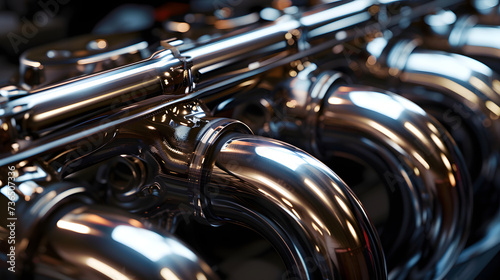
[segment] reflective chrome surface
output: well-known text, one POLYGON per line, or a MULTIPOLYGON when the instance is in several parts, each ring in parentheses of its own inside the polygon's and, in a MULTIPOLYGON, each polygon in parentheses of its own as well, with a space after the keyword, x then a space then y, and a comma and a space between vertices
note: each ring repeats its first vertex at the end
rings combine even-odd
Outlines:
MULTIPOLYGON (((283 274, 284 278, 327 279, 339 276, 362 279, 386 279, 385 259, 376 233, 358 200, 347 186, 327 167, 315 159, 290 145, 274 140, 241 134, 250 131, 241 122, 225 119, 207 119, 203 105, 190 102, 173 106, 146 119, 118 128, 112 137, 97 149, 76 157, 68 157, 68 151, 63 149, 50 157, 55 159, 45 163, 46 167, 64 177, 70 173, 73 181, 91 175, 97 200, 136 213, 153 221, 166 224, 168 230, 175 232, 177 225, 189 216, 199 222, 214 225, 221 225, 228 222, 244 225, 260 233, 275 246, 287 269, 283 274)), ((160 248, 174 246, 168 237, 160 238, 158 234, 145 232, 138 223, 90 208, 73 210, 57 222, 58 228, 45 234, 46 241, 43 246, 54 250, 59 263, 56 268, 45 264, 33 265, 42 274, 57 273, 58 269, 74 271, 68 277, 78 278, 94 277, 95 270, 105 275, 122 275, 147 280, 168 273, 182 279, 191 279, 205 270, 196 269, 185 271, 186 267, 205 267, 196 260, 191 264, 183 259, 186 255, 160 256, 152 260, 148 255, 163 253, 157 250, 150 252, 147 247, 160 248), (129 251, 132 245, 131 258, 123 259, 117 257, 129 251), (182 262, 175 269, 158 260, 169 263, 182 262), (88 231, 82 236, 75 227, 88 231), (164 242, 152 244, 150 239, 164 242), (144 237, 136 242, 135 235, 144 237), (139 261, 145 257, 151 261, 139 261), (71 243, 76 239, 80 241, 76 244, 71 243)))
MULTIPOLYGON (((253 103, 243 99, 234 111, 233 117, 244 119, 245 111, 263 104, 263 99, 270 104, 269 117, 245 118, 255 130, 304 148, 329 165, 335 172, 340 171, 344 178, 357 194, 377 227, 388 263, 388 271, 391 279, 422 278, 442 278, 447 273, 465 245, 470 221, 472 202, 472 187, 465 163, 453 140, 443 127, 413 102, 392 93, 365 86, 351 86, 346 76, 332 71, 318 72, 317 65, 311 65, 285 84, 284 89, 257 99, 253 103), (360 177, 366 177, 367 169, 379 175, 377 179, 359 184, 360 177), (341 166, 350 163, 360 163, 358 168, 341 166), (446 205, 446 208, 437 208, 433 205, 446 205)), ((232 109, 229 104, 225 110, 232 109)))
POLYGON ((67 213, 55 222, 55 226, 46 232, 39 253, 35 256, 40 260, 36 268, 36 273, 55 279, 189 279, 201 280, 206 279, 219 279, 212 271, 209 266, 184 244, 170 234, 164 232, 152 230, 134 216, 127 213, 106 207, 88 206, 81 206, 67 213))
POLYGON ((288 257, 285 261, 287 268, 286 277, 305 279, 334 279, 338 277, 348 279, 385 279, 386 275, 383 253, 378 244, 378 238, 359 202, 352 192, 336 175, 320 162, 298 149, 279 141, 271 141, 264 138, 241 135, 230 135, 221 143, 214 162, 214 170, 208 175, 207 183, 202 190, 208 199, 210 218, 218 222, 241 222, 255 227, 275 245, 277 249, 288 257))
POLYGON ((380 234, 388 260, 392 279, 404 279, 441 278, 445 276, 463 248, 468 234, 472 191, 465 165, 452 140, 442 127, 414 104, 396 95, 364 87, 340 86, 326 97, 326 103, 320 121, 320 135, 324 153, 329 151, 340 156, 350 154, 363 159, 382 175, 390 193, 390 215, 380 234), (401 192, 397 196, 390 192, 401 192), (402 228, 407 230, 398 232, 402 228))
MULTIPOLYGON (((499 29, 497 25, 500 19, 498 13, 499 1, 473 1, 480 14, 472 15, 468 12, 457 15, 461 16, 450 26, 448 33, 443 34, 449 44, 441 44, 437 47, 442 50, 451 49, 455 51, 476 58, 492 69, 485 67, 478 62, 470 62, 466 64, 471 70, 468 79, 471 89, 477 96, 468 110, 459 114, 459 119, 465 119, 468 126, 473 127, 474 132, 477 136, 474 154, 482 160, 481 170, 476 183, 477 187, 475 198, 477 221, 474 225, 478 233, 470 243, 470 248, 464 251, 459 262, 464 262, 484 253, 492 246, 500 242, 498 235, 500 231, 499 222, 499 207, 489 207, 483 204, 487 202, 495 204, 498 200, 497 194, 499 185, 498 164, 499 149, 498 140, 499 135, 498 128, 498 123, 500 99, 500 85, 498 73, 499 69, 500 47, 498 40, 499 29), (471 112, 481 111, 481 117, 474 124, 470 124, 471 112)), ((463 146, 466 144, 458 142, 463 146)))
POLYGON ((495 203, 498 191, 499 137, 500 96, 495 86, 498 82, 498 75, 491 70, 488 66, 474 59, 460 55, 417 48, 413 42, 403 41, 392 49, 387 58, 388 64, 398 70, 393 72, 402 83, 396 87, 401 94, 420 105, 446 127, 460 148, 468 167, 474 186, 474 202, 471 234, 467 246, 459 260, 464 261, 487 250, 491 244, 498 244, 498 225, 499 209, 495 203), (416 89, 415 84, 423 87, 416 89))
MULTIPOLYGON (((169 234, 153 228, 150 224, 142 222, 139 217, 115 208, 94 205, 97 189, 90 187, 67 182, 61 182, 45 186, 36 183, 29 178, 26 182, 19 184, 15 190, 16 196, 2 189, 2 194, 8 196, 14 204, 9 203, 16 213, 16 243, 12 243, 16 250, 16 270, 18 278, 35 276, 53 279, 177 279, 218 279, 209 266, 184 244, 169 234)), ((13 280, 14 273, 6 274, 2 271, 2 277, 13 280)))
POLYGON ((165 211, 173 213, 169 222, 174 228, 181 215, 186 215, 187 208, 199 222, 217 225, 228 223, 243 224, 261 234, 270 241, 283 259, 287 269, 283 276, 287 278, 314 279, 318 278, 327 279, 340 275, 347 277, 384 279, 386 275, 385 262, 377 235, 358 201, 341 180, 323 164, 294 147, 278 141, 246 135, 236 137, 224 136, 229 133, 249 131, 241 123, 229 120, 215 119, 208 122, 190 114, 181 114, 176 126, 172 121, 173 114, 167 114, 166 120, 158 115, 154 117, 155 121, 122 129, 113 145, 123 150, 132 132, 149 146, 144 148, 146 155, 141 155, 153 172, 142 186, 160 185, 157 196, 143 198, 144 206, 150 216, 165 215, 165 211), (178 148, 172 149, 181 135, 188 136, 178 148), (151 134, 160 133, 160 141, 152 141, 151 134), (182 121, 186 117, 190 122, 182 121))
POLYGON ((458 19, 458 20, 451 31, 448 39, 451 47, 467 55, 478 56, 494 57, 498 58, 500 54, 499 48, 498 33, 500 32, 498 26, 481 25, 477 23, 477 18, 470 16, 458 19))
MULTIPOLYGON (((84 13, 76 1, 41 1, 22 12, 25 2, 0 4, 0 24, 7 40, 0 40, 0 78, 8 82, 0 87, 0 205, 16 205, 17 224, 15 248, 9 247, 8 211, 0 210, 0 278, 115 279, 250 279, 430 279, 491 278, 499 268, 482 269, 500 249, 500 197, 498 169, 499 152, 500 80, 492 69, 497 69, 495 39, 481 34, 495 31, 500 24, 499 1, 422 0, 258 1, 194 1, 150 5, 148 0, 133 5, 125 4, 98 21, 93 31, 147 28, 128 37, 122 34, 89 35, 59 43, 44 29, 70 14, 81 27, 84 13), (28 46, 19 34, 29 37, 32 48, 19 57, 6 57, 3 51, 28 46), (3 78, 5 64, 19 59, 18 74, 3 78), (28 36, 26 30, 38 24, 44 12, 48 24, 28 36), (20 13, 17 29, 8 30, 12 13, 20 13), (6 269, 13 251, 16 255, 16 274, 6 269), (471 58, 449 53, 453 50, 483 60, 491 69, 471 58), (266 253, 252 260, 254 252, 266 253), (51 44, 40 47, 38 40, 51 44)), ((103 13, 107 5, 85 3, 86 10, 103 13)))
POLYGON ((20 59, 21 64, 19 72, 21 73, 20 84, 29 89, 36 88, 85 74, 93 73, 113 68, 131 63, 145 58, 150 55, 148 48, 148 42, 137 38, 137 34, 133 34, 98 35, 86 35, 61 42, 57 42, 37 48, 31 49, 24 53, 20 59))

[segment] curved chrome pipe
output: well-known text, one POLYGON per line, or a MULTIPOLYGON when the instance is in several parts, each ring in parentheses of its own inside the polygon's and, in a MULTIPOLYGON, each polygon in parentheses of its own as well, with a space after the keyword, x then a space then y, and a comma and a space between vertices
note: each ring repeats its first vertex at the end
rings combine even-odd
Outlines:
MULTIPOLYGON (((363 86, 348 86, 344 76, 337 72, 325 71, 318 74, 316 65, 311 65, 288 82, 272 96, 253 96, 251 101, 244 97, 216 108, 222 113, 233 111, 233 117, 248 119, 255 130, 304 148, 325 162, 335 171, 343 169, 335 163, 342 159, 361 163, 380 174, 381 188, 372 182, 364 190, 356 189, 368 213, 378 227, 388 264, 389 275, 391 279, 420 278, 443 278, 451 267, 464 247, 470 222, 470 212, 472 188, 466 166, 454 142, 444 128, 414 103, 394 94, 363 86), (250 108, 255 112, 258 107, 262 109, 260 118, 245 118, 245 112, 250 108), (362 193, 370 192, 372 198, 362 193), (409 229, 402 232, 401 228, 409 229)), ((355 179, 348 183, 352 188, 360 176, 361 169, 352 171, 348 178, 355 179)))
MULTIPOLYGON (((329 164, 334 171, 343 168, 335 163, 342 158, 361 163, 373 169, 380 177, 383 191, 372 182, 367 186, 372 197, 365 196, 360 198, 367 209, 368 215, 376 222, 388 264, 389 278, 394 279, 404 279, 441 278, 445 276, 464 247, 470 222, 471 190, 470 179, 464 162, 456 146, 444 129, 419 107, 406 99, 394 94, 363 86, 346 86, 345 78, 338 72, 326 71, 316 74, 316 65, 312 65, 285 84, 284 95, 279 93, 268 102, 272 108, 267 124, 260 125, 271 129, 256 128, 274 137, 302 147, 329 164)), ((250 106, 258 106, 264 102, 254 99, 250 106)), ((362 170, 352 170, 357 181, 362 170)), ((242 107, 249 106, 246 100, 242 107)), ((362 190, 358 189, 358 194, 362 195, 362 190)), ((348 182, 352 188, 354 183, 348 182)))
POLYGON ((396 76, 401 83, 396 87, 400 93, 421 106, 425 109, 446 127, 459 146, 465 159, 472 178, 474 189, 474 203, 471 235, 466 248, 458 261, 464 261, 475 255, 480 254, 500 242, 500 209, 498 205, 500 189, 498 183, 500 179, 500 145, 498 139, 500 139, 500 96, 497 85, 500 78, 487 66, 473 59, 460 55, 436 51, 430 51, 416 48, 415 42, 401 41, 388 52, 387 63, 391 68, 390 73, 396 76))
POLYGON ((319 142, 323 153, 330 153, 334 156, 341 156, 347 154, 365 161, 379 171, 389 188, 390 198, 390 214, 388 223, 381 233, 381 237, 390 267, 390 279, 442 279, 451 268, 462 250, 469 232, 471 199, 472 190, 465 165, 458 150, 448 134, 434 121, 418 107, 406 100, 393 94, 359 86, 339 86, 326 97, 323 112, 319 118, 319 142), (402 228, 407 230, 398 232, 402 228))
POLYGON ((9 219, 15 226, 14 230, 15 243, 6 240, 2 234, 0 252, 2 259, 10 259, 13 255, 12 270, 1 270, 0 275, 6 279, 29 279, 33 277, 40 277, 54 279, 209 279, 218 279, 209 266, 185 245, 171 235, 153 228, 139 221, 139 217, 114 208, 95 205, 94 198, 99 190, 67 182, 58 182, 45 187, 31 181, 26 181, 17 187, 1 191, 11 202, 11 209, 16 212, 16 219, 9 219), (7 241, 10 245, 5 247, 7 241))
POLYGON ((50 253, 41 252, 35 257, 42 260, 42 264, 38 264, 37 274, 48 274, 52 277, 61 274, 74 279, 199 279, 218 279, 209 266, 184 244, 170 234, 149 229, 133 215, 109 207, 83 206, 66 213, 58 220, 53 228, 48 230, 44 237, 43 248, 50 248, 50 253))
POLYGON ((242 223, 257 230, 272 242, 281 254, 288 257, 285 261, 287 268, 286 277, 297 277, 301 279, 334 279, 338 277, 342 279, 386 279, 386 273, 382 250, 378 244, 377 236, 359 202, 352 192, 336 175, 320 162, 295 147, 279 141, 248 135, 230 134, 220 142, 214 154, 213 169, 207 174, 206 181, 202 186, 202 191, 207 200, 207 217, 210 223, 220 223, 231 222, 242 223))
MULTIPOLYGON (((107 189, 106 203, 122 208, 153 220, 159 219, 165 221, 171 231, 175 231, 175 227, 183 218, 194 216, 197 221, 214 225, 225 223, 242 224, 258 232, 271 241, 283 259, 287 269, 286 278, 299 277, 303 279, 332 279, 339 276, 358 279, 387 279, 385 261, 377 234, 358 200, 346 185, 327 167, 315 159, 290 145, 274 140, 242 134, 250 131, 241 123, 233 120, 204 118, 204 112, 198 103, 189 103, 182 106, 175 106, 146 119, 119 128, 111 139, 100 148, 68 162, 59 163, 55 160, 47 163, 63 175, 74 174, 73 178, 79 178, 78 173, 97 164, 110 167, 105 170, 87 172, 93 174, 112 174, 95 180, 104 183, 99 187, 107 189), (126 180, 116 178, 117 165, 131 175, 126 180)), ((62 155, 52 154, 49 158, 64 159, 62 155)))

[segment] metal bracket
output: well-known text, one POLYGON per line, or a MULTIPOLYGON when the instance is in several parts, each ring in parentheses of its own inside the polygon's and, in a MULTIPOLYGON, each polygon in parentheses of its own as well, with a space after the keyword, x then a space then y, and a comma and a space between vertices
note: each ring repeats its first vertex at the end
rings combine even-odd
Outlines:
POLYGON ((161 41, 161 46, 166 49, 171 51, 172 55, 176 58, 180 60, 183 64, 184 77, 188 86, 185 93, 189 93, 193 92, 195 84, 192 72, 193 61, 192 63, 191 57, 183 56, 181 54, 179 50, 176 46, 171 45, 170 43, 177 40, 176 38, 172 38, 165 40, 161 41))

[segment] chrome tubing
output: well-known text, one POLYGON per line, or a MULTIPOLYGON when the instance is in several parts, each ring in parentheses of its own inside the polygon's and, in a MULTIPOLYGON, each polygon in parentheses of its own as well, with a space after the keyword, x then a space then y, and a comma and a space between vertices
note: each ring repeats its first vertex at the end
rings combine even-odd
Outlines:
POLYGON ((349 78, 339 72, 319 70, 313 63, 295 77, 277 86, 277 90, 260 96, 256 94, 251 101, 244 96, 233 100, 225 106, 217 106, 217 113, 234 112, 232 116, 246 121, 254 130, 303 148, 324 162, 336 173, 341 174, 360 199, 378 230, 388 264, 389 279, 442 279, 451 268, 465 245, 471 220, 472 187, 466 165, 455 143, 443 127, 414 103, 395 94, 370 87, 351 85, 349 78), (339 173, 346 160, 361 163, 379 175, 380 187, 373 182, 366 183, 365 188, 358 187, 355 182, 364 176, 361 167, 350 172, 339 173), (246 116, 246 112, 260 107, 263 116, 251 118, 246 116), (338 163, 341 158, 344 162, 338 163))
MULTIPOLYGON (((139 149, 146 151, 154 150, 162 152, 152 156, 141 156, 141 158, 156 158, 154 163, 148 160, 148 166, 159 166, 160 173, 155 181, 163 187, 157 200, 142 203, 148 207, 139 209, 154 209, 157 204, 160 208, 148 215, 160 215, 163 211, 181 205, 192 207, 192 215, 201 222, 216 225, 227 222, 245 225, 263 235, 276 247, 287 267, 286 278, 315 279, 329 279, 339 276, 363 279, 367 278, 386 279, 385 261, 376 233, 359 202, 341 180, 325 166, 315 159, 290 145, 269 139, 256 137, 251 135, 225 136, 248 131, 241 123, 223 119, 214 119, 207 123, 198 136, 194 134, 175 151, 168 147, 172 138, 164 136, 165 141, 153 143, 147 136, 143 142, 156 146, 139 149), (188 144, 197 138, 198 144, 188 144), (168 198, 168 203, 161 203, 168 198), (291 160, 290 166, 285 165, 291 160)), ((135 128, 127 127, 121 134, 128 139, 128 134, 133 133, 139 138, 147 135, 145 130, 134 132, 135 128)), ((124 149, 124 143, 117 141, 114 145, 124 149)), ((151 122, 145 128, 151 130, 151 122)), ((158 125, 156 131, 164 130, 158 125)), ((193 131, 200 129, 193 125, 193 131)), ((174 217, 172 223, 177 223, 174 217)))
POLYGON ((394 94, 367 87, 339 85, 336 89, 331 89, 325 100, 319 120, 318 133, 318 141, 321 145, 320 151, 341 157, 346 154, 365 161, 383 175, 390 192, 396 189, 401 192, 402 200, 390 199, 391 206, 388 226, 380 235, 392 270, 389 275, 389 279, 443 279, 456 261, 465 245, 471 220, 472 190, 465 164, 454 142, 444 129, 417 106, 411 102, 394 94), (398 228, 408 229, 394 235, 398 228), (395 220, 402 214, 402 221, 395 220))
MULTIPOLYGON (((16 195, 25 202, 41 201, 24 216, 15 250, 25 277, 86 278, 136 278, 211 279, 216 277, 198 256, 194 262, 182 259, 179 267, 153 261, 140 262, 146 254, 113 235, 122 225, 137 227, 128 234, 140 232, 164 245, 175 235, 181 239, 185 223, 195 221, 206 226, 232 229, 234 225, 248 227, 270 241, 287 268, 282 278, 319 279, 354 278, 387 279, 386 260, 390 279, 448 278, 447 272, 497 246, 500 227, 498 176, 498 120, 500 113, 498 77, 483 66, 463 56, 422 50, 404 40, 377 45, 380 39, 411 34, 426 16, 447 8, 462 14, 467 3, 457 0, 388 1, 378 0, 342 0, 324 4, 312 3, 299 7, 278 8, 289 1, 273 1, 272 16, 252 12, 252 25, 228 32, 213 28, 206 36, 165 40, 152 45, 120 49, 99 35, 83 47, 86 53, 58 51, 58 44, 21 60, 21 72, 16 84, 0 88, 0 175, 2 199, 9 195, 6 173, 16 177, 16 195), (252 112, 243 119, 260 134, 280 140, 253 136, 247 126, 237 121, 209 116, 205 103, 219 109, 241 97, 251 106, 263 88, 273 93, 257 101, 270 119, 252 119, 252 112), (350 75, 365 67, 385 76, 381 86, 411 99, 428 111, 424 114, 415 104, 394 94, 363 85, 353 86, 334 70, 350 75), (379 180, 352 191, 328 166, 358 177, 369 168, 379 180), (134 257, 124 260, 120 254, 109 253, 106 246, 91 246, 100 236, 118 252, 128 251, 134 257), (289 84, 292 97, 272 87, 306 76, 308 82, 289 84), (63 226, 76 224, 90 228, 79 245, 71 242, 82 233, 63 226), (123 65, 120 58, 141 59, 137 52, 153 53, 152 57, 123 65), (474 202, 472 223, 469 186, 467 170, 472 174, 474 202), (56 192, 56 199, 37 200, 47 187, 56 192), (68 256, 87 252, 97 256, 89 262, 68 256), (307 76, 310 64, 317 64, 323 75, 307 76), (347 160, 366 165, 362 168, 343 166, 347 160), (373 55, 366 61, 357 59, 366 49, 373 55), (429 115, 434 116, 450 130, 448 135, 429 115), (144 226, 150 221, 169 234, 144 226), (366 197, 366 189, 379 196, 366 197), (309 152, 325 163, 321 163, 305 153, 309 152), (141 264, 153 269, 141 272, 141 264), (96 207, 103 203, 112 208, 96 207), (85 190, 86 195, 72 195, 85 190), (130 264, 130 271, 120 269, 130 264), (110 62, 112 69, 103 69, 110 62), (80 74, 86 75, 62 81, 80 74), (106 221, 104 226, 95 220, 106 221)), ((0 222, 0 261, 6 258, 8 229, 0 222)), ((217 11, 219 19, 237 11, 233 6, 217 11)), ((495 14, 494 1, 489 1, 483 12, 495 14)), ((198 20, 199 14, 186 14, 185 21, 198 20)), ((164 22, 150 31, 156 32, 174 22, 164 22)), ((209 252, 202 252, 203 259, 213 261, 209 252)), ((494 52, 491 41, 485 51, 494 52)), ((479 10, 483 3, 474 1, 479 10)))
POLYGON ((79 76, 93 73, 114 68, 135 62, 149 57, 151 54, 148 49, 149 45, 147 41, 138 39, 138 33, 130 33, 128 34, 113 34, 105 36, 99 35, 85 35, 67 40, 62 44, 57 42, 29 49, 21 55, 19 71, 21 74, 19 79, 19 83, 24 89, 32 91, 37 88, 49 85, 79 76))
MULTIPOLYGON (((144 129, 128 127, 121 132, 126 142, 131 132, 153 146, 139 149, 145 151, 161 151, 150 156, 144 156, 152 170, 161 170, 159 174, 150 176, 161 185, 160 195, 152 201, 141 203, 148 208, 132 208, 141 210, 148 209, 149 215, 160 215, 166 209, 175 213, 179 205, 190 206, 192 216, 200 222, 216 226, 226 223, 242 224, 258 232, 270 241, 283 259, 287 269, 284 278, 315 279, 332 279, 338 276, 359 279, 386 279, 385 260, 377 235, 358 200, 346 185, 322 163, 294 147, 278 141, 249 135, 249 130, 238 121, 223 119, 212 119, 203 126, 192 126, 193 133, 182 133, 191 136, 176 150, 169 148, 172 138, 165 136, 162 142, 152 142, 144 129), (197 136, 193 131, 199 131, 197 136)), ((152 132, 165 130, 156 117, 156 129, 152 132)), ((114 145, 124 149, 124 144, 118 138, 114 145)), ((178 217, 173 217, 171 223, 175 226, 178 217)), ((151 122, 144 128, 151 130, 151 122)), ((182 132, 183 126, 175 126, 182 132)), ((145 185, 154 185, 151 181, 145 185)))
POLYGON ((493 58, 500 58, 498 35, 500 31, 498 26, 485 25, 477 23, 477 18, 473 16, 464 16, 457 20, 449 34, 448 41, 452 49, 469 56, 475 56, 493 58))
POLYGON ((91 206, 82 206, 67 213, 55 223, 55 227, 48 230, 44 237, 42 248, 53 250, 55 256, 45 253, 39 253, 34 257, 46 261, 36 265, 35 274, 57 278, 58 274, 74 279, 201 279, 219 279, 203 261, 181 241, 167 233, 149 229, 133 215, 111 208, 91 206))
POLYGON ((11 208, 16 210, 16 221, 21 221, 17 226, 14 245, 15 253, 12 248, 2 246, 1 251, 2 259, 9 259, 14 255, 15 270, 1 270, 0 275, 5 279, 26 279, 37 277, 56 279, 165 279, 172 277, 179 279, 219 279, 207 264, 200 259, 190 248, 171 235, 143 222, 140 217, 115 208, 95 205, 94 194, 97 190, 90 187, 69 182, 58 182, 45 187, 31 181, 20 185, 9 195, 9 205, 16 205, 11 208))
POLYGON ((488 66, 476 60, 462 55, 422 49, 418 48, 416 41, 402 40, 389 49, 385 62, 397 82, 393 86, 401 95, 411 100, 423 108, 445 126, 457 143, 467 164, 471 177, 474 189, 474 202, 471 234, 466 247, 460 257, 459 262, 465 261, 484 252, 494 244, 500 242, 498 233, 500 210, 497 206, 499 172, 498 168, 500 157, 499 135, 500 95, 495 88, 500 78, 488 66), (413 86, 420 86, 424 88, 417 88, 413 86))
MULTIPOLYGON (((203 44, 187 44, 183 46, 180 40, 162 41, 163 49, 156 52, 149 58, 128 65, 46 86, 27 92, 27 96, 20 97, 1 104, 2 114, 0 121, 10 127, 7 132, 0 130, 2 143, 0 151, 4 158, 11 154, 21 154, 24 158, 36 154, 32 147, 41 145, 33 140, 45 135, 49 135, 80 122, 105 114, 109 116, 124 108, 140 102, 163 96, 162 105, 158 105, 157 110, 176 103, 191 100, 213 94, 247 80, 273 68, 287 65, 291 62, 326 51, 339 44, 365 35, 359 31, 360 24, 368 29, 379 25, 375 18, 379 13, 369 9, 375 5, 382 7, 376 11, 383 10, 384 5, 374 0, 343 0, 315 7, 305 12, 292 15, 286 15, 271 23, 255 28, 247 28, 203 44), (16 149, 5 148, 15 144, 16 149)), ((49 141, 69 144, 74 140, 70 137, 60 135, 49 141)), ((426 13, 427 9, 416 9, 408 18, 416 18, 426 13)), ((398 16, 386 23, 386 28, 398 24, 398 16)), ((33 67, 44 68, 40 61, 32 61, 33 67)), ((92 132, 86 133, 83 129, 77 132, 88 137, 92 132)), ((449 5, 457 0, 445 0, 442 4, 449 5)), ((436 4, 432 0, 428 5, 436 4)), ((43 149, 52 149, 50 145, 43 149)))
MULTIPOLYGON (((118 128, 107 142, 95 150, 84 155, 67 160, 64 149, 50 155, 51 160, 45 164, 62 178, 69 176, 74 180, 85 178, 90 174, 96 177, 93 188, 98 193, 105 191, 106 195, 97 201, 138 214, 144 218, 153 221, 162 220, 168 225, 167 229, 175 233, 176 226, 187 216, 203 224, 218 226, 228 223, 244 225, 262 235, 271 242, 283 260, 287 270, 283 276, 287 279, 333 279, 337 277, 359 279, 387 279, 384 255, 377 234, 359 201, 341 179, 319 161, 291 145, 274 140, 253 136, 245 125, 234 120, 206 118, 203 106, 196 102, 171 107, 166 111, 118 128), (117 177, 129 174, 124 180, 117 177)), ((64 221, 91 226, 85 216, 74 212, 65 216, 64 221)), ((74 233, 57 231, 49 237, 53 240, 75 237, 74 233)), ((96 248, 95 253, 105 255, 106 259, 113 259, 113 253, 96 248)), ((116 230, 111 226, 102 230, 101 234, 108 235, 116 230)), ((67 250, 85 249, 84 243, 81 247, 70 246, 67 250)), ((76 261, 73 265, 81 266, 85 265, 76 261)), ((65 242, 59 249, 64 252, 65 242)), ((88 235, 89 243, 94 236, 88 235)))
POLYGON ((465 14, 459 12, 455 13, 450 10, 441 10, 435 14, 429 15, 424 18, 423 33, 424 41, 430 48, 446 51, 450 51, 468 56, 476 59, 487 65, 498 73, 500 69, 498 61, 500 55, 498 35, 500 28, 496 25, 500 23, 500 18, 498 14, 490 15, 465 14))
POLYGON ((209 221, 217 223, 234 222, 241 222, 256 228, 277 246, 277 250, 288 257, 286 277, 302 279, 386 279, 386 272, 382 249, 378 244, 378 238, 361 205, 353 193, 328 167, 297 148, 279 141, 247 135, 229 135, 219 144, 213 163, 213 169, 207 176, 207 183, 202 186, 206 196, 211 197, 208 201, 211 216, 209 221))
MULTIPOLYGON (((314 40, 347 28, 355 29, 354 25, 373 20, 367 9, 375 3, 371 0, 357 0, 353 1, 342 1, 301 14, 300 20, 290 16, 286 16, 277 21, 256 29, 244 30, 234 35, 184 50, 180 45, 182 41, 163 41, 164 49, 153 54, 150 58, 128 65, 36 89, 28 92, 28 96, 2 103, 2 122, 17 127, 18 131, 2 132, 2 146, 10 147, 17 140, 27 137, 37 137, 51 133, 55 130, 93 116, 99 113, 112 113, 131 104, 161 95, 171 95, 168 105, 172 105, 175 99, 192 99, 240 82, 271 68, 277 67, 319 51, 327 49, 338 43, 338 39, 321 42, 314 48, 310 47, 314 40), (318 29, 329 23, 336 23, 337 29, 327 29, 327 34, 318 29), (354 17, 347 26, 341 24, 346 17, 354 17), (230 66, 240 68, 227 74, 225 69, 230 66), (301 38, 301 33, 307 31, 309 35, 301 38), (257 58, 267 58, 252 64, 257 58)), ((39 69, 45 67, 38 61, 33 61, 39 69)), ((13 151, 5 150, 4 154, 13 151)))

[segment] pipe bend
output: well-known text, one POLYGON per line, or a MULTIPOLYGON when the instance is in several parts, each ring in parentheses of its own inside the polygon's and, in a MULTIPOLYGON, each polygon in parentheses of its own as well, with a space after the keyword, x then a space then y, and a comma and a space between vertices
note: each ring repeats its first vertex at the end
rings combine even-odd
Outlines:
POLYGON ((500 82, 500 77, 485 65, 471 58, 461 55, 435 51, 424 50, 416 48, 404 60, 404 66, 400 70, 400 93, 421 106, 445 126, 456 141, 463 154, 472 178, 474 189, 473 221, 471 235, 467 246, 459 260, 461 262, 472 256, 482 253, 500 242, 500 209, 496 206, 500 200, 500 191, 498 183, 500 179, 500 119, 500 90, 498 86, 500 82), (412 85, 419 85, 425 87, 416 90, 412 85))
MULTIPOLYGON (((463 159, 454 142, 444 128, 414 103, 397 95, 370 87, 348 86, 344 76, 340 72, 326 71, 318 73, 316 65, 311 65, 290 81, 282 85, 283 90, 278 90, 277 96, 267 97, 268 103, 273 104, 268 131, 259 129, 256 121, 256 131, 264 131, 277 138, 305 149, 326 163, 352 186, 378 229, 387 261, 389 277, 394 279, 415 278, 442 278, 454 263, 465 244, 470 222, 471 186, 469 175, 463 159), (360 178, 371 174, 377 179, 359 184, 360 178), (352 165, 357 163, 357 167, 345 167, 346 163, 352 165), (424 255, 421 248, 426 248, 424 255)), ((248 102, 244 100, 243 110, 248 102)))
MULTIPOLYGON (((445 276, 464 247, 470 221, 471 187, 468 174, 461 155, 452 139, 439 124, 414 103, 395 94, 364 86, 340 86, 331 90, 324 100, 324 104, 319 116, 318 135, 321 150, 325 156, 354 158, 375 169, 386 187, 389 205, 389 212, 381 230, 381 238, 387 258, 390 279, 410 278, 415 279, 433 278, 439 279, 445 276)), ((367 213, 381 211, 378 206, 367 213)))
MULTIPOLYGON (((46 186, 27 180, 17 187, 10 193, 2 191, 10 201, 9 205, 17 205, 16 215, 22 223, 18 223, 17 228, 11 229, 18 234, 14 238, 16 242, 8 242, 12 246, 5 246, 7 241, 3 235, 0 239, 0 259, 10 259, 12 269, 0 271, 1 279, 117 279, 199 279, 218 279, 209 266, 189 248, 169 233, 163 232, 146 223, 140 221, 139 217, 119 209, 95 204, 99 188, 66 181, 51 183, 46 186)), ((3 233, 4 228, 0 227, 3 233)))
POLYGON ((202 186, 207 205, 207 217, 213 222, 232 222, 246 225, 258 231, 274 244, 287 266, 287 272, 283 277, 305 279, 379 279, 386 279, 386 272, 384 256, 376 233, 357 198, 341 179, 323 164, 304 152, 286 143, 261 137, 233 133, 222 139, 214 154, 213 168, 202 186))
MULTIPOLYGON (((47 252, 41 253, 38 257, 43 260, 44 266, 53 266, 51 274, 56 271, 73 279, 214 279, 218 279, 209 266, 184 244, 171 235, 164 232, 157 232, 138 220, 135 216, 112 208, 93 205, 79 207, 67 212, 58 219, 44 237, 45 243, 45 248, 51 248, 47 252)), ((41 271, 48 271, 42 267, 41 271)))
MULTIPOLYGON (((112 203, 133 212, 138 212, 150 218, 179 213, 191 215, 198 221, 216 224, 227 222, 239 223, 261 233, 276 246, 288 269, 284 277, 288 279, 295 277, 302 279, 336 279, 340 277, 350 279, 386 279, 385 259, 376 233, 359 202, 347 186, 326 166, 300 150, 282 142, 240 133, 252 133, 241 123, 233 120, 217 118, 199 118, 194 126, 188 126, 182 114, 198 110, 194 107, 178 116, 169 112, 165 118, 153 117, 123 128, 102 152, 109 157, 120 157, 120 163, 130 162, 126 166, 134 166, 137 160, 148 164, 143 176, 144 186, 160 186, 156 195, 147 195, 130 202, 130 197, 123 197, 120 189, 120 198, 112 203), (183 124, 173 129, 174 120, 169 120, 168 116, 176 116, 183 124), (191 210, 185 213, 185 207, 191 210), (171 141, 173 134, 176 141, 171 141)), ((103 156, 98 154, 86 161, 95 162, 103 156)), ((126 191, 133 194, 141 190, 132 184, 132 189, 126 191)))
MULTIPOLYGON (((475 138, 479 142, 476 148, 480 149, 479 153, 480 157, 476 160, 480 168, 477 172, 471 172, 476 185, 475 189, 492 183, 498 175, 494 166, 498 165, 500 145, 498 141, 500 137, 500 96, 499 91, 500 77, 488 67, 478 61, 462 55, 416 49, 408 57, 400 75, 400 79, 403 84, 416 84, 426 87, 426 91, 415 92, 403 89, 402 94, 419 104, 425 109, 429 109, 431 114, 447 127, 452 136, 460 130, 460 126, 464 125, 472 132, 469 136, 475 138), (436 108, 439 102, 443 103, 440 108, 436 108)), ((462 150, 468 162, 473 160, 467 157, 472 157, 471 152, 462 145, 462 150)), ((458 140, 464 137, 453 137, 458 140)), ((469 163, 469 167, 474 164, 469 163)))

